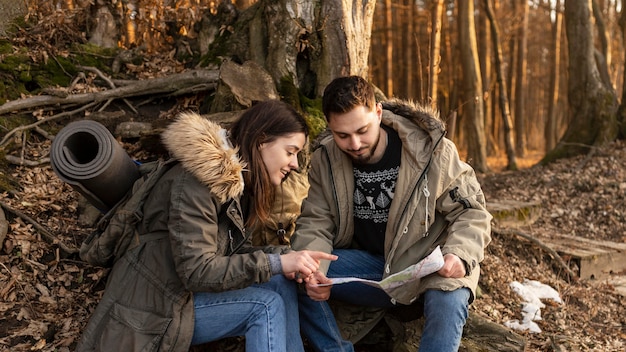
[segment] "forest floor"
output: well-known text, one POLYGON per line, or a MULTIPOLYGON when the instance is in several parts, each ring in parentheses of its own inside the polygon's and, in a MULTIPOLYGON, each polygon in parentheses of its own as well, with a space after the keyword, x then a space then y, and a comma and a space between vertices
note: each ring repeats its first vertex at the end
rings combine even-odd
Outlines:
MULTIPOLYGON (((79 199, 76 192, 57 178, 48 164, 35 167, 11 166, 8 171, 19 183, 19 191, 0 195, 8 221, 9 230, 0 253, 0 351, 68 351, 73 349, 82 329, 102 294, 107 270, 85 264, 76 257, 60 258, 59 243, 76 248, 91 230, 81 223, 79 199), (41 235, 47 231, 55 239, 53 243, 41 235)), ((544 300, 545 307, 541 309, 542 320, 536 322, 542 331, 538 333, 516 331, 527 338, 527 351, 623 351, 626 347, 626 299, 607 278, 592 280, 574 280, 567 278, 555 259, 541 247, 520 236, 495 234, 487 249, 480 282, 482 294, 471 307, 475 313, 501 324, 514 319, 521 319, 522 298, 513 291, 510 284, 515 281, 535 280, 552 287, 559 293, 562 303, 544 300)), ((616 142, 605 148, 596 150, 593 154, 558 161, 547 166, 538 166, 517 171, 501 171, 479 175, 488 201, 509 200, 524 202, 535 201, 542 205, 541 215, 532 225, 516 229, 540 240, 563 234, 619 243, 626 242, 626 171, 623 164, 626 159, 626 143, 616 142)), ((29 144, 25 151, 26 156, 34 157, 49 154, 50 141, 29 144)))

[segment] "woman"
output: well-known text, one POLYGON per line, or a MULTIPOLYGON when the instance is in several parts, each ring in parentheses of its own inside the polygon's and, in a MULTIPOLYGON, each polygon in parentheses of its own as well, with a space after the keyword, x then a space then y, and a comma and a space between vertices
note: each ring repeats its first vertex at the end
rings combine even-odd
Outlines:
POLYGON ((156 184, 145 202, 142 220, 137 228, 140 244, 128 252, 116 262, 110 274, 104 295, 88 324, 77 346, 77 351, 188 351, 190 345, 203 343, 231 336, 246 335, 246 351, 303 351, 299 330, 296 286, 294 277, 307 277, 317 270, 321 259, 337 259, 325 253, 308 251, 296 252, 284 247, 252 247, 246 228, 267 221, 275 190, 298 165, 297 155, 304 147, 308 132, 304 119, 293 108, 279 101, 268 101, 257 104, 246 111, 228 132, 216 124, 194 113, 183 113, 163 133, 163 143, 177 162, 156 184))

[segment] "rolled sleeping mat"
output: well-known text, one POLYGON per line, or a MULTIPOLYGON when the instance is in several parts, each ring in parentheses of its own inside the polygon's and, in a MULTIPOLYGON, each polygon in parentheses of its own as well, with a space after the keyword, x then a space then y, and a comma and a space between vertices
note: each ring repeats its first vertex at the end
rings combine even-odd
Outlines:
POLYGON ((51 162, 53 170, 61 180, 69 184, 80 193, 93 205, 101 211, 106 212, 121 200, 134 183, 140 177, 138 166, 116 140, 107 128, 98 122, 90 120, 83 120, 70 123, 61 130, 53 140, 51 148, 51 162))

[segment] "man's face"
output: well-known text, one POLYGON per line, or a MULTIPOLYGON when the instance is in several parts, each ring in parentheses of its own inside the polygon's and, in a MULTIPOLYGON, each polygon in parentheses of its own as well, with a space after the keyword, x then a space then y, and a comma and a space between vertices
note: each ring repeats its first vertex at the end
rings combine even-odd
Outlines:
POLYGON ((384 152, 385 145, 380 146, 382 108, 380 104, 376 104, 374 108, 370 110, 364 106, 359 106, 346 113, 340 114, 334 113, 330 116, 328 125, 332 133, 337 146, 352 159, 354 163, 363 164, 374 163, 380 160, 384 152))

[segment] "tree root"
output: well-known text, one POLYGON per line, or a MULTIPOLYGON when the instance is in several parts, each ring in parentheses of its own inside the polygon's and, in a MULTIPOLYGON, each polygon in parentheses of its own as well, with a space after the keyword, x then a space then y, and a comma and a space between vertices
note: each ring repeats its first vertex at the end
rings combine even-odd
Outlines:
POLYGON ((571 270, 568 265, 557 252, 544 243, 540 240, 528 234, 516 229, 500 229, 492 228, 492 232, 499 235, 516 235, 525 239, 529 241, 538 246, 552 256, 556 261, 559 266, 564 270, 567 275, 568 282, 574 281, 578 281, 578 275, 571 270))

